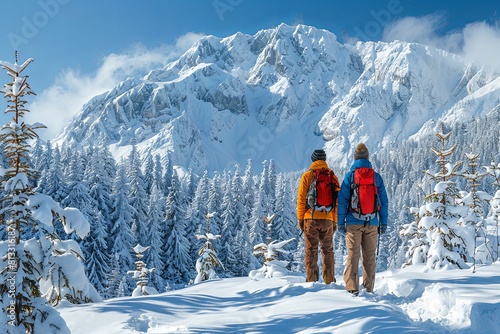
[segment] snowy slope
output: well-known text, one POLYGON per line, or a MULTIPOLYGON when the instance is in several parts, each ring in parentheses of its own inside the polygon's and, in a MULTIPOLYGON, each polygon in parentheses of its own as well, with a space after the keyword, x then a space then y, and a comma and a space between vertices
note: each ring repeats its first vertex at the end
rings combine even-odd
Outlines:
MULTIPOLYGON (((304 276, 289 276, 257 280, 246 278, 232 278, 205 282, 182 289, 153 296, 120 298, 98 303, 79 306, 66 304, 58 308, 73 334, 178 333, 394 333, 500 333, 500 262, 489 266, 479 267, 475 273, 470 270, 449 270, 424 273, 421 267, 416 266, 396 271, 378 273, 374 294, 369 294, 362 290, 359 297, 350 296, 343 288, 343 282, 327 286, 322 283, 304 283, 304 276)), ((338 274, 337 283, 343 279, 338 274)))
POLYGON ((382 146, 433 131, 439 118, 451 123, 464 122, 473 117, 490 112, 500 103, 500 83, 497 72, 477 68, 455 55, 423 45, 396 41, 391 43, 360 42, 354 46, 339 43, 333 33, 304 25, 292 26, 282 24, 275 28, 263 30, 252 36, 240 33, 224 38, 209 36, 203 38, 178 59, 163 68, 155 69, 143 78, 129 78, 110 91, 95 97, 88 102, 57 139, 56 143, 96 144, 103 136, 117 157, 127 153, 132 142, 136 142, 140 152, 172 156, 175 164, 199 173, 206 169, 210 171, 232 168, 236 162, 243 166, 249 158, 260 164, 263 159, 274 159, 278 171, 296 171, 308 166, 310 152, 317 147, 325 147, 329 154, 329 162, 346 165, 353 147, 359 141, 366 141, 373 152, 382 146))

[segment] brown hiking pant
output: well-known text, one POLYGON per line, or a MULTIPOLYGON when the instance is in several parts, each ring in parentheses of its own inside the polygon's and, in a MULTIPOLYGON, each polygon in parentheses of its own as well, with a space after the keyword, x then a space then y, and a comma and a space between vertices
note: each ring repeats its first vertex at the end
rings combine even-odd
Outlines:
POLYGON ((372 292, 374 286, 376 267, 376 252, 378 232, 378 226, 351 225, 347 225, 346 240, 346 245, 348 252, 344 276, 347 291, 355 290, 359 290, 359 278, 358 271, 360 255, 360 249, 362 254, 363 285, 368 292, 372 292))
POLYGON ((318 243, 321 249, 322 263, 322 276, 325 283, 328 284, 335 282, 334 271, 334 261, 333 240, 333 236, 336 229, 336 225, 332 220, 318 219, 312 220, 307 218, 304 223, 304 234, 305 256, 304 258, 307 282, 319 281, 318 258, 318 243))

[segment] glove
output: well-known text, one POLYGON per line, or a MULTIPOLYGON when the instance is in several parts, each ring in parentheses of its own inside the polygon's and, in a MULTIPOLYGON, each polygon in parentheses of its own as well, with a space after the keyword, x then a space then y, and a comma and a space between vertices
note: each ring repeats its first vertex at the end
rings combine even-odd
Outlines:
POLYGON ((387 224, 383 224, 379 226, 379 234, 384 234, 387 230, 387 224))
POLYGON ((344 233, 346 233, 346 224, 344 223, 340 224, 338 226, 338 231, 344 233))
POLYGON ((298 220, 298 226, 301 231, 304 231, 304 220, 298 220))

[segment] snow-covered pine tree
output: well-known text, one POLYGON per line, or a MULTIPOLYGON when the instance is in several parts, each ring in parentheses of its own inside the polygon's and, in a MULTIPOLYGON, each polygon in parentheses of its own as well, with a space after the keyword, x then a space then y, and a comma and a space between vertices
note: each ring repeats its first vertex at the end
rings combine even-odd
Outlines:
POLYGON ((493 184, 497 189, 500 189, 500 163, 497 164, 494 160, 492 160, 489 166, 484 166, 484 169, 485 167, 487 173, 494 179, 493 184))
MULTIPOLYGON (((53 198, 56 202, 60 203, 64 206, 71 206, 80 208, 82 207, 65 203, 65 199, 68 195, 69 189, 69 183, 62 167, 61 158, 61 152, 58 146, 56 145, 52 152, 53 154, 51 165, 44 175, 47 181, 40 184, 45 184, 45 189, 40 192, 53 198)), ((55 227, 55 233, 63 239, 67 239, 71 236, 66 237, 62 226, 58 224, 55 227)), ((72 171, 68 168, 68 173, 69 175, 72 171)))
POLYGON ((41 153, 40 157, 37 161, 35 167, 38 173, 37 183, 35 190, 38 192, 43 193, 48 186, 50 179, 49 170, 52 164, 52 156, 53 152, 52 147, 50 140, 45 141, 45 147, 41 153))
MULTIPOLYGON (((80 154, 76 152, 72 156, 68 170, 68 176, 62 176, 67 180, 66 187, 67 196, 61 201, 61 205, 65 207, 77 207, 90 224, 90 230, 84 242, 77 235, 71 234, 67 239, 71 238, 79 241, 81 246, 87 246, 95 241, 96 234, 100 233, 98 224, 102 223, 102 221, 98 221, 99 217, 95 208, 95 201, 90 197, 87 185, 83 180, 83 163, 80 158, 80 154)), ((62 299, 66 299, 73 303, 81 303, 93 299, 95 302, 95 297, 91 297, 77 291, 78 289, 61 294, 65 289, 54 288, 51 293, 51 300, 57 302, 62 299)), ((107 259, 106 254, 99 254, 106 250, 99 247, 92 251, 83 247, 82 251, 76 255, 83 257, 86 265, 88 264, 87 260, 87 256, 94 256, 102 260, 107 261, 107 259)), ((100 278, 106 278, 107 272, 98 272, 99 278, 95 277, 96 273, 94 268, 90 269, 86 266, 86 275, 94 287, 98 287, 99 291, 103 291, 100 287, 100 278)), ((54 281, 62 286, 65 284, 63 279, 56 278, 54 281)), ((58 237, 65 231, 61 228, 56 230, 58 237)), ((99 268, 107 268, 107 262, 103 262, 102 266, 98 264, 99 268)), ((93 290, 91 294, 95 294, 93 290)))
POLYGON ((242 216, 244 220, 241 224, 236 240, 239 240, 239 247, 234 250, 236 259, 237 257, 241 264, 240 268, 238 270, 237 276, 247 276, 250 270, 254 269, 257 261, 253 255, 253 245, 251 237, 250 228, 252 221, 252 215, 255 202, 255 196, 256 192, 255 187, 255 182, 252 167, 252 160, 249 159, 245 168, 245 172, 243 178, 242 189, 243 199, 243 212, 242 216))
POLYGON ((493 179, 493 187, 497 189, 493 197, 490 202, 491 209, 486 220, 488 225, 487 230, 493 245, 494 256, 493 257, 495 261, 498 261, 500 254, 500 198, 500 163, 497 164, 493 159, 489 166, 485 166, 486 171, 493 179))
POLYGON ((156 183, 153 183, 149 203, 148 210, 149 228, 148 235, 149 245, 149 250, 145 255, 145 261, 151 268, 157 268, 156 270, 150 273, 150 285, 158 291, 164 291, 165 285, 165 281, 161 276, 161 272, 165 265, 165 256, 162 251, 163 241, 163 231, 162 224, 164 220, 165 212, 165 199, 162 192, 159 188, 156 183))
POLYGON ((143 179, 144 179, 145 190, 147 194, 151 194, 151 190, 153 185, 154 179, 154 161, 151 152, 148 152, 146 156, 146 161, 144 171, 144 175, 143 179))
MULTIPOLYGON (((412 207, 414 206, 408 208, 408 213, 414 217, 412 222, 401 224, 400 230, 398 231, 400 236, 405 240, 404 256, 404 260, 401 266, 402 268, 415 264, 425 264, 427 260, 427 256, 430 243, 427 237, 426 230, 420 227, 419 228, 420 216, 420 207, 412 207)), ((416 194, 417 202, 422 205, 424 203, 421 199, 422 196, 426 196, 425 192, 422 187, 422 183, 416 182, 413 188, 416 194)), ((405 221, 411 221, 409 219, 405 221)))
POLYGON ((38 167, 42 158, 43 152, 44 152, 43 148, 43 144, 42 140, 38 137, 34 140, 34 145, 30 151, 30 155, 32 164, 34 169, 38 170, 38 167))
POLYGON ((81 243, 85 261, 85 269, 90 282, 104 298, 110 298, 107 294, 108 290, 107 283, 111 273, 111 269, 110 265, 111 259, 109 255, 108 246, 106 242, 107 236, 106 228, 107 224, 101 212, 95 208, 88 218, 91 223, 90 233, 81 243))
POLYGON ((464 226, 462 238, 466 240, 473 240, 473 242, 467 244, 468 248, 468 253, 473 256, 474 269, 476 263, 489 264, 493 262, 493 253, 487 235, 485 216, 483 205, 485 201, 490 201, 492 196, 483 191, 478 190, 479 181, 489 174, 485 172, 481 173, 477 171, 478 161, 479 154, 475 154, 472 152, 465 154, 468 164, 468 169, 461 174, 468 182, 469 192, 461 191, 461 198, 456 201, 468 207, 468 212, 459 220, 458 224, 464 226))
POLYGON ((490 203, 492 209, 492 213, 487 220, 490 227, 489 231, 489 235, 491 235, 494 241, 493 245, 493 249, 495 253, 494 257, 495 261, 499 261, 500 251, 500 232, 499 234, 500 226, 500 190, 497 190, 490 203))
MULTIPOLYGON (((62 178, 66 180, 65 184, 66 192, 65 190, 66 195, 61 199, 61 205, 66 206, 78 207, 85 217, 89 217, 94 209, 95 204, 92 198, 89 194, 89 190, 84 178, 84 166, 79 152, 74 152, 69 163, 68 174, 67 176, 61 174, 62 178)), ((54 152, 59 151, 56 146, 54 152)), ((60 166, 60 159, 58 163, 60 166)))
POLYGON ((132 297, 151 295, 158 294, 158 292, 155 288, 148 285, 149 281, 149 275, 156 270, 153 268, 147 268, 145 263, 142 261, 144 254, 150 247, 144 247, 138 244, 133 248, 137 258, 135 262, 136 266, 135 270, 131 270, 126 273, 130 274, 134 280, 137 280, 136 287, 132 293, 132 297))
POLYGON ((189 253, 189 242, 185 233, 186 228, 185 209, 182 205, 179 192, 180 188, 180 182, 174 169, 171 178, 171 184, 166 201, 166 214, 164 226, 165 239, 164 252, 167 257, 165 260, 165 269, 163 273, 166 281, 173 285, 181 285, 189 281, 189 274, 190 270, 189 265, 193 262, 189 253))
POLYGON ((248 273, 252 259, 252 245, 250 241, 248 218, 248 213, 247 200, 249 197, 245 191, 255 191, 251 188, 248 188, 248 185, 245 186, 239 172, 239 166, 236 164, 234 176, 231 181, 232 195, 234 206, 234 211, 233 222, 235 231, 233 233, 232 244, 231 248, 232 252, 231 258, 239 265, 234 265, 232 271, 235 276, 246 276, 248 273))
POLYGON ((174 171, 171 157, 169 152, 168 152, 165 158, 163 181, 163 185, 164 195, 166 197, 172 184, 172 179, 173 171, 174 171))
MULTIPOLYGON (((296 223, 296 216, 294 203, 290 181, 285 174, 279 174, 277 178, 277 186, 275 207, 276 213, 273 222, 273 228, 271 231, 271 239, 276 240, 284 240, 293 239, 295 240, 288 245, 292 249, 297 249, 297 241, 300 231, 296 223)), ((290 263, 293 261, 293 253, 281 253, 279 259, 284 260, 290 263)))
MULTIPOLYGON (((220 173, 214 172, 214 176, 209 183, 208 191, 208 195, 207 212, 217 212, 217 210, 220 210, 222 204, 223 192, 221 188, 221 178, 220 173)), ((211 223, 211 229, 213 234, 221 234, 222 228, 222 221, 218 214, 212 218, 211 223)))
POLYGON ((49 168, 46 170, 44 172, 37 191, 53 198, 55 201, 60 202, 66 197, 68 191, 64 173, 63 173, 61 161, 61 154, 58 146, 56 146, 52 152, 52 159, 49 168))
POLYGON ((443 124, 442 131, 436 134, 441 143, 441 149, 431 148, 437 157, 436 161, 440 170, 435 173, 428 171, 424 172, 435 182, 434 191, 425 197, 426 204, 420 207, 418 213, 412 210, 413 215, 418 214, 418 225, 410 224, 402 233, 413 238, 409 246, 414 248, 414 252, 408 252, 408 255, 412 254, 412 260, 408 259, 411 264, 415 259, 415 255, 428 248, 426 256, 426 268, 430 270, 456 268, 467 268, 466 261, 470 258, 467 250, 467 244, 472 241, 463 238, 465 226, 458 225, 458 221, 465 215, 467 208, 456 204, 457 200, 460 196, 458 186, 450 179, 457 175, 457 170, 461 163, 452 164, 446 159, 452 154, 456 147, 446 148, 446 142, 452 132, 445 133, 443 124), (425 234, 425 238, 415 239, 425 234), (421 241, 419 245, 416 240, 421 241))
POLYGON ((135 238, 139 244, 149 244, 148 235, 148 222, 147 205, 148 207, 147 199, 146 188, 142 171, 140 166, 142 165, 140 156, 135 144, 135 140, 132 140, 132 149, 127 160, 127 177, 129 184, 130 193, 129 194, 129 203, 134 209, 132 213, 132 220, 133 218, 132 228, 135 238))
POLYGON ((38 183, 39 177, 39 171, 38 166, 42 158, 43 152, 43 148, 42 139, 38 138, 34 140, 34 145, 30 151, 30 157, 33 170, 37 172, 32 179, 29 180, 35 189, 36 188, 38 183))
POLYGON ((220 238, 220 235, 213 235, 210 231, 210 219, 215 216, 215 212, 213 212, 205 215, 207 221, 206 224, 206 231, 204 235, 198 234, 197 233, 196 238, 200 240, 205 240, 204 244, 201 247, 198 252, 199 257, 196 262, 196 269, 197 273, 196 277, 194 281, 195 284, 204 281, 218 278, 215 269, 216 267, 220 267, 224 270, 224 267, 219 259, 217 255, 216 249, 214 248, 213 243, 216 239, 220 238))
POLYGON ((159 155, 157 153, 154 158, 154 165, 153 180, 153 184, 157 186, 160 191, 161 191, 163 195, 165 193, 163 181, 162 176, 163 172, 163 168, 161 163, 161 159, 159 155))
POLYGON ((410 238, 408 241, 408 248, 406 254, 406 260, 402 267, 404 267, 416 264, 425 264, 427 261, 427 259, 430 243, 427 236, 426 229, 420 227, 420 208, 416 207, 411 207, 409 210, 412 215, 413 215, 415 220, 408 224, 403 224, 400 233, 401 236, 410 238))
POLYGON ((268 162, 263 160, 263 170, 259 180, 259 184, 253 209, 252 214, 250 228, 250 233, 253 246, 257 244, 265 243, 267 238, 267 230, 265 224, 263 224, 262 219, 263 216, 267 216, 271 212, 269 194, 269 185, 268 162))
POLYGON ((111 220, 112 202, 113 184, 116 174, 116 163, 109 150, 102 140, 100 146, 88 153, 88 163, 86 166, 84 174, 84 180, 89 186, 89 194, 96 201, 97 210, 101 213, 106 224, 106 230, 108 230, 108 226, 111 220))
MULTIPOLYGON (((208 172, 205 171, 198 182, 194 195, 187 209, 187 213, 186 220, 194 236, 205 233, 205 219, 204 213, 207 211, 209 195, 208 190, 209 185, 208 172)), ((190 245, 189 254, 196 254, 201 246, 200 241, 195 238, 190 245)), ((196 275, 196 269, 194 267, 190 276, 196 275)), ((188 238, 189 234, 187 234, 188 238)))
POLYGON ((188 171, 184 189, 185 195, 187 199, 187 205, 191 204, 192 199, 194 198, 197 187, 198 182, 198 178, 194 172, 190 168, 188 171))
POLYGON ((268 198, 267 201, 269 208, 269 212, 278 212, 275 208, 276 195, 277 183, 277 176, 274 161, 273 159, 270 159, 268 166, 267 179, 267 183, 265 192, 266 192, 268 198))
MULTIPOLYGON (((300 233, 296 246, 292 252, 292 261, 289 265, 291 271, 296 272, 305 273, 304 254, 305 250, 304 239, 300 233)), ((339 249, 339 243, 334 243, 337 248, 333 250, 337 256, 342 256, 342 260, 344 255, 342 252, 342 248, 339 249)))
MULTIPOLYGON (((81 151, 76 148, 76 144, 72 143, 69 145, 65 145, 61 147, 60 154, 60 159, 59 159, 61 167, 61 171, 65 178, 64 180, 67 181, 66 178, 71 172, 70 169, 70 161, 74 158, 75 152, 79 153, 81 160, 83 166, 87 166, 87 158, 85 153, 81 151)), ((57 145, 55 147, 59 149, 57 145)))
POLYGON ((235 252, 246 244, 245 239, 238 239, 244 236, 238 232, 242 230, 247 223, 246 218, 246 210, 244 206, 244 201, 245 195, 242 191, 242 181, 239 172, 239 166, 236 164, 233 177, 230 172, 227 173, 228 179, 225 185, 224 194, 221 207, 222 211, 222 216, 223 222, 220 243, 222 246, 219 257, 224 264, 225 268, 225 275, 229 277, 237 276, 241 270, 242 263, 248 263, 245 257, 241 257, 241 252, 235 252))
MULTIPOLYGON (((81 238, 89 233, 89 223, 76 208, 63 208, 49 196, 35 192, 28 180, 33 176, 34 170, 29 166, 27 157, 30 150, 29 141, 37 137, 36 129, 46 127, 38 123, 31 125, 21 121, 28 111, 25 98, 33 93, 27 82, 27 77, 19 76, 32 61, 31 57, 19 66, 16 53, 15 64, 0 60, 1 65, 14 80, 5 86, 3 92, 9 103, 5 112, 13 114, 11 122, 3 126, 0 135, 0 141, 4 142, 5 154, 9 161, 9 167, 1 172, 2 186, 8 194, 2 199, 4 203, 0 212, 1 220, 6 226, 8 240, 0 242, 1 262, 0 298, 3 311, 0 317, 0 329, 5 333, 69 333, 69 330, 57 311, 50 306, 42 294, 45 290, 50 295, 51 290, 61 288, 60 295, 72 290, 81 289, 83 284, 89 288, 82 264, 76 255, 82 252, 73 240, 61 241, 53 233, 55 224, 62 223, 66 233, 76 232, 81 238), (57 278, 64 278, 64 286, 55 282, 57 278), (26 235, 36 235, 26 241, 26 235), (74 276, 81 273, 81 277, 74 276)), ((82 291, 86 297, 89 291, 82 291)))
MULTIPOLYGON (((113 201, 113 210, 111 213, 111 228, 108 234, 108 245, 111 249, 112 258, 114 258, 112 271, 114 271, 113 276, 108 284, 110 290, 107 295, 115 293, 121 283, 123 286, 123 291, 125 295, 129 295, 132 290, 131 280, 126 273, 129 269, 134 267, 134 262, 132 254, 132 248, 136 241, 131 229, 133 218, 133 208, 130 204, 128 198, 130 191, 129 185, 126 176, 125 167, 122 162, 118 167, 114 185, 112 197, 113 201)), ((112 297, 117 297, 117 294, 112 297)))
POLYGON ((255 200, 255 184, 252 167, 252 160, 249 159, 245 168, 242 187, 242 191, 244 195, 244 203, 246 220, 247 226, 249 223, 251 218, 252 210, 254 206, 255 200))
POLYGON ((224 194, 221 207, 222 215, 222 230, 220 236, 220 243, 222 246, 219 253, 219 257, 222 262, 226 270, 225 273, 226 277, 231 277, 235 276, 234 272, 238 264, 232 250, 233 242, 238 228, 238 224, 235 218, 237 211, 235 207, 236 203, 235 198, 239 189, 233 189, 231 179, 231 171, 227 174, 229 179, 226 183, 224 189, 224 194))
POLYGON ((190 168, 186 176, 184 178, 184 186, 181 186, 181 206, 185 208, 185 222, 186 220, 185 229, 185 234, 189 242, 189 246, 188 253, 191 255, 192 263, 188 265, 191 270, 187 277, 192 277, 195 272, 192 271, 196 260, 195 254, 197 250, 197 241, 195 236, 197 232, 198 226, 189 219, 189 209, 194 199, 197 186, 197 178, 190 168))
POLYGON ((287 268, 289 264, 287 261, 279 260, 277 259, 280 253, 291 253, 288 251, 283 249, 283 247, 293 241, 294 238, 282 241, 275 240, 271 241, 272 222, 276 215, 269 215, 262 218, 267 227, 267 239, 266 243, 260 243, 254 246, 254 250, 253 254, 256 256, 262 255, 264 262, 262 268, 250 271, 249 276, 253 278, 265 277, 266 278, 282 276, 288 272, 287 268))
POLYGON ((240 265, 235 269, 235 276, 240 277, 247 276, 252 267, 253 261, 252 251, 253 249, 250 239, 248 224, 244 223, 241 227, 241 229, 237 231, 236 236, 233 242, 233 247, 232 245, 234 259, 235 258, 237 262, 238 260, 240 265))
MULTIPOLYGON (((193 198, 188 208, 187 215, 187 221, 196 227, 196 234, 202 234, 205 229, 205 221, 204 212, 207 212, 209 195, 208 190, 209 184, 208 173, 209 172, 205 171, 199 181, 193 198)), ((199 250, 199 245, 196 245, 198 248, 199 250)))

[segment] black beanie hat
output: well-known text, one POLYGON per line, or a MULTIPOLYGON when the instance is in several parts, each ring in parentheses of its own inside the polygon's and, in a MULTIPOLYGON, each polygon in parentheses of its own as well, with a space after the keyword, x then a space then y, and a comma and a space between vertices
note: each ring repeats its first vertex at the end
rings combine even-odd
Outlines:
POLYGON ((321 149, 318 149, 314 151, 311 156, 311 159, 313 162, 317 160, 321 160, 325 161, 326 159, 326 155, 325 151, 321 149))
POLYGON ((355 160, 360 159, 369 159, 369 152, 365 144, 364 143, 360 143, 356 146, 356 150, 354 152, 354 158, 355 160))

